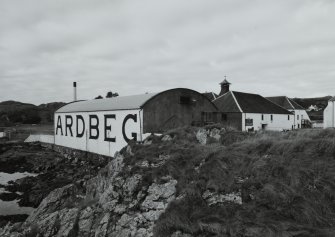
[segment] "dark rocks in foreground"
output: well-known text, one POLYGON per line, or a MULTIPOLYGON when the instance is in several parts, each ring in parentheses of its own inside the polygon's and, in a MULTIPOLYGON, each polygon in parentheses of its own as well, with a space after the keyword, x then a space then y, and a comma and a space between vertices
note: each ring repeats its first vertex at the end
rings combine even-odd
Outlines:
MULTIPOLYGON (((10 173, 21 172, 27 172, 40 175, 33 177, 32 176, 19 179, 14 182, 10 182, 8 186, 1 186, 7 191, 11 193, 0 193, 0 199, 4 201, 11 201, 19 198, 19 206, 38 207, 42 200, 53 190, 72 183, 84 182, 88 179, 94 177, 100 169, 105 166, 110 158, 101 156, 91 157, 85 156, 84 152, 76 151, 69 151, 65 148, 58 148, 57 152, 49 148, 44 147, 37 143, 22 143, 18 144, 0 144, 0 172, 10 173), (17 192, 23 193, 21 196, 17 192)), ((17 221, 22 221, 22 216, 18 215, 17 221)), ((1 216, 2 220, 6 220, 10 217, 1 216)), ((10 220, 15 222, 15 217, 11 215, 10 220)), ((2 221, 0 224, 2 224, 6 221, 2 221)))

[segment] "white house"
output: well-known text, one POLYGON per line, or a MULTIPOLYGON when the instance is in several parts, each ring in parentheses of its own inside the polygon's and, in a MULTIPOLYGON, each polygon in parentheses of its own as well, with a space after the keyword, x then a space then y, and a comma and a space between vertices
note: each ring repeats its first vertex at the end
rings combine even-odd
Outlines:
POLYGON ((293 100, 285 96, 277 96, 273 97, 267 97, 265 98, 280 106, 286 109, 294 114, 294 128, 297 129, 305 127, 311 127, 311 121, 305 109, 293 100))
POLYGON ((328 104, 324 111, 324 128, 335 128, 335 96, 328 101, 328 104))
POLYGON ((230 83, 225 80, 221 83, 221 94, 212 102, 218 107, 219 111, 224 113, 228 124, 242 131, 272 130, 282 131, 285 130, 290 130, 294 128, 294 117, 293 113, 263 97, 257 94, 245 93, 228 90, 230 83))

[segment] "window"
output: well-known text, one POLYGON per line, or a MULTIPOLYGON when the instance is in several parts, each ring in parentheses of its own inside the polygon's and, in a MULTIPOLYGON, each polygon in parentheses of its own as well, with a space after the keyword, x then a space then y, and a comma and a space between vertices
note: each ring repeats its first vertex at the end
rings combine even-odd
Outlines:
POLYGON ((297 115, 297 120, 299 120, 299 115, 297 115))
POLYGON ((262 114, 261 119, 264 120, 264 114, 262 114))
POLYGON ((222 113, 221 116, 221 120, 223 121, 227 121, 227 114, 222 113))
POLYGON ((271 121, 273 121, 273 115, 269 116, 271 117, 271 121))
POLYGON ((290 120, 290 115, 288 115, 288 120, 290 120))
POLYGON ((303 115, 301 115, 301 120, 303 120, 303 115))
POLYGON ((245 119, 245 126, 253 126, 253 119, 245 119))

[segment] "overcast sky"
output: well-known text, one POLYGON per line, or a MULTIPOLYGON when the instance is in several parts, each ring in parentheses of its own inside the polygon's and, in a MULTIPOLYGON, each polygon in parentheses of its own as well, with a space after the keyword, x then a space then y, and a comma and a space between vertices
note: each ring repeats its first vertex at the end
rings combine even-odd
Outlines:
POLYGON ((60 0, 54 1, 38 0, 26 1, 0 0, 0 101, 13 100, 37 104, 56 101, 71 101, 73 97, 72 82, 78 81, 78 99, 91 99, 110 90, 121 95, 128 95, 155 92, 178 87, 190 88, 200 92, 211 91, 219 93, 219 84, 226 74, 232 90, 256 93, 266 96, 285 95, 292 97, 307 97, 335 95, 335 0, 169 0, 105 0, 98 1, 76 0, 60 0))

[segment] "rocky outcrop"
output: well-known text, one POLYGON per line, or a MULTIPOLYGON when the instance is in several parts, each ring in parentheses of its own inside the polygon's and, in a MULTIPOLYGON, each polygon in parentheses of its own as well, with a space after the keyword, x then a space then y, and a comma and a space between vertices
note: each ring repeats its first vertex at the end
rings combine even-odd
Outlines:
MULTIPOLYGON (((170 177, 163 177, 164 183, 143 184, 143 176, 139 173, 135 173, 131 176, 124 176, 123 171, 130 168, 125 166, 123 154, 116 154, 116 157, 95 177, 89 180, 84 184, 71 184, 55 190, 48 195, 39 206, 20 227, 11 228, 8 226, 0 231, 0 236, 35 236, 33 234, 37 234, 36 236, 79 236, 83 237, 124 236, 153 236, 153 230, 154 224, 167 207, 171 201, 175 199, 177 181, 170 177)), ((127 153, 132 152, 129 147, 127 153)), ((163 157, 160 162, 164 162, 163 157)))

